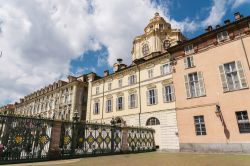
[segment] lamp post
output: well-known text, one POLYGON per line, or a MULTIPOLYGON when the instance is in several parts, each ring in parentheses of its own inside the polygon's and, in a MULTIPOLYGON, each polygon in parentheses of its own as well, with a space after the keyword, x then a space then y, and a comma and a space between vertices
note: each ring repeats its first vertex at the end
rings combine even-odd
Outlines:
POLYGON ((78 122, 79 118, 78 113, 78 111, 75 111, 74 113, 73 122, 78 122))
POLYGON ((114 118, 113 116, 110 122, 111 124, 111 151, 113 154, 114 150, 114 144, 115 146, 114 142, 115 128, 116 123, 117 123, 115 119, 114 118))
POLYGON ((221 116, 221 109, 219 105, 216 105, 216 109, 215 113, 218 117, 221 116))
POLYGON ((77 135, 78 131, 78 126, 77 128, 78 124, 77 126, 78 123, 77 123, 79 120, 78 112, 77 109, 74 113, 73 122, 74 122, 73 124, 72 139, 71 151, 71 155, 74 155, 75 154, 75 150, 73 149, 76 149, 77 144, 77 140, 78 134, 77 135))

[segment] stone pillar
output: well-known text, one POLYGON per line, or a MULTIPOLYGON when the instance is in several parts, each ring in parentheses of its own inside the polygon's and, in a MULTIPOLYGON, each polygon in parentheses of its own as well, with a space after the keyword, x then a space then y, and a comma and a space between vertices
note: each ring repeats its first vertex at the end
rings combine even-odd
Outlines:
POLYGON ((52 128, 51 135, 51 140, 49 150, 49 158, 56 159, 60 157, 60 142, 61 132, 61 128, 62 122, 60 121, 56 121, 52 122, 54 123, 52 128))
POLYGON ((129 151, 128 140, 128 127, 123 127, 122 130, 122 135, 121 150, 124 152, 128 152, 129 151))

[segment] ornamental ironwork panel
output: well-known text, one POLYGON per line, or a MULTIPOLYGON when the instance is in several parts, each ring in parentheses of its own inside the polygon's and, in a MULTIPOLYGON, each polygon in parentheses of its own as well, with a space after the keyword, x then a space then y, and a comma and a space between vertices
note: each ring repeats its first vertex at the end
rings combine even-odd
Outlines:
POLYGON ((78 156, 85 155, 111 153, 120 152, 121 150, 121 136, 122 132, 121 127, 108 125, 85 123, 79 122, 75 123, 67 122, 63 122, 61 132, 61 141, 60 146, 62 153, 63 156, 67 156, 78 155, 78 156))
POLYGON ((129 151, 138 151, 151 150, 155 149, 154 134, 154 130, 146 128, 137 128, 129 127, 128 130, 128 136, 127 140, 129 149, 129 151))
POLYGON ((49 152, 50 138, 52 126, 52 121, 48 120, 32 118, 19 117, 11 116, 5 116, 1 115, 0 118, 0 160, 18 160, 34 158, 46 158, 49 152))

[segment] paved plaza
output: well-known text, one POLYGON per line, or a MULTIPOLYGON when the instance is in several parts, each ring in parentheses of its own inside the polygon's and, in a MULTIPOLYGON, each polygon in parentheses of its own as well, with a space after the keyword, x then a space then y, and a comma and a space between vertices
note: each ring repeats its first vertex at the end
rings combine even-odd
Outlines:
POLYGON ((13 165, 14 166, 28 166, 49 165, 72 166, 250 166, 250 155, 242 154, 210 154, 188 153, 178 153, 156 152, 152 152, 148 153, 133 154, 121 155, 107 156, 76 159, 45 162, 13 165))

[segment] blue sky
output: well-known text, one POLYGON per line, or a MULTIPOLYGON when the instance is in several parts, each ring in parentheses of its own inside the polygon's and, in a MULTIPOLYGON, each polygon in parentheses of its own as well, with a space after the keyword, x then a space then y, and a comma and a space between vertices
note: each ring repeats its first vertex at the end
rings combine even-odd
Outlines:
MULTIPOLYGON (((151 1, 155 3, 163 8, 164 14, 168 16, 178 22, 181 22, 186 19, 195 21, 197 25, 208 17, 214 4, 214 0, 176 0, 172 1, 156 0, 151 1)), ((108 69, 108 70, 112 71, 112 67, 109 63, 104 63, 101 65, 97 65, 98 59, 100 57, 100 53, 102 55, 108 56, 108 51, 106 47, 102 45, 102 49, 95 51, 89 51, 85 52, 82 56, 72 60, 71 63, 71 73, 77 73, 76 70, 84 66, 85 68, 84 72, 87 73, 93 71, 97 73, 101 76, 103 75, 103 71, 108 69)), ((222 18, 218 20, 219 24, 223 24, 224 20, 229 19, 233 21, 234 17, 233 16, 234 13, 239 11, 241 13, 245 16, 250 15, 250 3, 243 1, 236 7, 232 7, 232 4, 227 4, 224 9, 225 13, 222 18)), ((195 37, 203 33, 204 33, 204 26, 202 26, 191 31, 183 31, 184 35, 190 39, 195 37)), ((147 24, 148 22, 143 23, 147 24)))
POLYGON ((0 0, 0 51, 4 52, 0 60, 0 106, 9 103, 13 103, 28 94, 46 86, 60 79, 66 80, 67 75, 79 75, 91 72, 95 72, 102 76, 104 70, 108 69, 112 72, 112 66, 116 61, 117 58, 122 58, 128 66, 131 62, 131 55, 132 44, 134 37, 143 33, 143 29, 154 15, 155 12, 159 12, 167 21, 171 23, 173 28, 179 28, 188 38, 192 38, 203 33, 205 28, 209 25, 213 25, 222 24, 225 19, 233 20, 233 14, 238 11, 245 16, 250 15, 250 0, 104 0, 10 0, 0 0))

